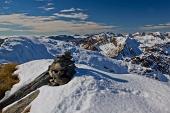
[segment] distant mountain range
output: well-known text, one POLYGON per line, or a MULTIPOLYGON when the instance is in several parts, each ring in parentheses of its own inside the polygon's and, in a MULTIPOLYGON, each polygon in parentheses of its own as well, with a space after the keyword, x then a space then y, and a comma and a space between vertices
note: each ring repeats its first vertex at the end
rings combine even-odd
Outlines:
MULTIPOLYGON (((56 36, 33 37, 29 36, 22 36, 0 37, 0 63, 14 62, 20 64, 16 72, 19 76, 20 82, 12 87, 12 88, 0 102, 4 100, 24 86, 26 86, 42 73, 48 69, 48 67, 52 62, 55 57, 62 54, 66 51, 70 51, 76 64, 76 76, 68 84, 57 87, 44 86, 38 89, 39 90, 39 94, 36 99, 31 102, 26 108, 30 107, 30 113, 138 113, 136 112, 144 113, 148 112, 155 113, 169 113, 170 97, 170 43, 170 33, 152 32, 154 33, 137 33, 124 35, 124 34, 105 33, 93 34, 82 36, 77 35, 73 36, 62 35, 56 36)), ((8 110, 16 110, 15 107, 20 105, 20 101, 18 101, 13 104, 3 109, 3 113, 7 113, 8 110)), ((29 98, 34 92, 32 93, 20 100, 24 103, 24 98, 29 98)))

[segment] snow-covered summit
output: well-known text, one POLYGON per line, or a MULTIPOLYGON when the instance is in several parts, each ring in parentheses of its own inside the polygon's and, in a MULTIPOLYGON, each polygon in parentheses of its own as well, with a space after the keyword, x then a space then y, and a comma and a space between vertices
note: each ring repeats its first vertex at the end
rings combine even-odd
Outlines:
MULTIPOLYGON (((144 113, 148 112, 153 113, 169 113, 170 109, 169 108, 170 101, 169 100, 170 86, 167 84, 147 78, 142 76, 138 76, 131 74, 113 74, 112 72, 108 72, 83 64, 76 64, 77 69, 76 70, 76 76, 67 84, 62 86, 54 87, 48 86, 44 86, 39 89, 40 91, 38 97, 29 104, 28 107, 31 106, 30 113, 102 113, 106 112, 113 113, 133 113, 131 112, 140 113, 144 113)), ((21 81, 13 87, 13 91, 31 81, 32 76, 34 78, 47 69, 38 67, 43 65, 48 66, 52 60, 37 60, 20 65, 16 73, 18 73, 21 81), (29 65, 33 68, 28 68, 29 65)), ((4 111, 10 108, 11 105, 3 109, 4 111)))

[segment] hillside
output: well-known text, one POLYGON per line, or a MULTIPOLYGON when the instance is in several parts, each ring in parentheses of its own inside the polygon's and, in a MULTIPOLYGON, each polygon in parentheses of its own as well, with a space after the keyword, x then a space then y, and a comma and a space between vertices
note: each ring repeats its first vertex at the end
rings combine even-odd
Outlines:
POLYGON ((77 38, 66 36, 66 40, 56 39, 58 37, 15 37, 5 38, 0 47, 0 62, 3 63, 13 62, 20 63, 17 67, 17 69, 14 74, 17 74, 20 81, 13 86, 11 90, 7 91, 5 97, 0 102, 0 103, 7 99, 12 95, 35 80, 36 78, 47 70, 55 57, 62 54, 66 51, 70 51, 71 52, 76 65, 76 73, 74 78, 67 84, 60 86, 53 86, 45 85, 30 93, 21 99, 4 108, 2 113, 9 113, 16 112, 22 109, 23 113, 29 112, 30 113, 149 113, 169 113, 170 97, 170 62, 170 38, 167 34, 155 33, 142 34, 138 33, 129 35, 124 35, 108 33, 108 34, 101 33, 99 34, 90 35, 86 38, 77 38), (19 105, 21 109, 18 109, 19 105))

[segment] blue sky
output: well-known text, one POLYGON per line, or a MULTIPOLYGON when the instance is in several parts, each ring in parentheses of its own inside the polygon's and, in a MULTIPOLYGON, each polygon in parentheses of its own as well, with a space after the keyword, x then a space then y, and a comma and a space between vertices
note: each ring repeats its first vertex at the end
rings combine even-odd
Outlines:
POLYGON ((107 31, 118 32, 132 32, 141 31, 139 32, 148 31, 161 31, 163 32, 170 31, 170 0, 0 0, 0 35, 45 35, 68 34, 82 34, 107 31))

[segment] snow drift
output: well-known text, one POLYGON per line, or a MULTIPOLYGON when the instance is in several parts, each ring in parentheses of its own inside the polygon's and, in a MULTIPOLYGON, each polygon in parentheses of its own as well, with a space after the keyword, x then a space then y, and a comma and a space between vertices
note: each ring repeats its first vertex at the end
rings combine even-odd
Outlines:
MULTIPOLYGON (((115 74, 97 69, 87 65, 81 64, 77 64, 77 73, 73 80, 67 84, 62 86, 54 87, 48 86, 44 86, 40 88, 40 93, 36 99, 30 104, 31 108, 30 113, 106 113, 104 112, 111 113, 133 113, 131 112, 140 113, 144 113, 148 112, 153 113, 169 113, 170 95, 169 96, 170 90, 168 84, 167 84, 140 76, 129 74, 115 74)), ((36 65, 46 65, 50 64, 49 60, 39 60, 27 63, 20 65, 18 70, 20 78, 22 78, 19 84, 31 81, 28 78, 28 76, 33 77, 33 78, 40 73, 44 72, 47 69, 41 69, 36 65), (33 68, 27 68, 29 64, 33 68), (36 72, 33 75, 32 72, 36 72)), ((9 108, 7 106, 4 110, 9 108)))

